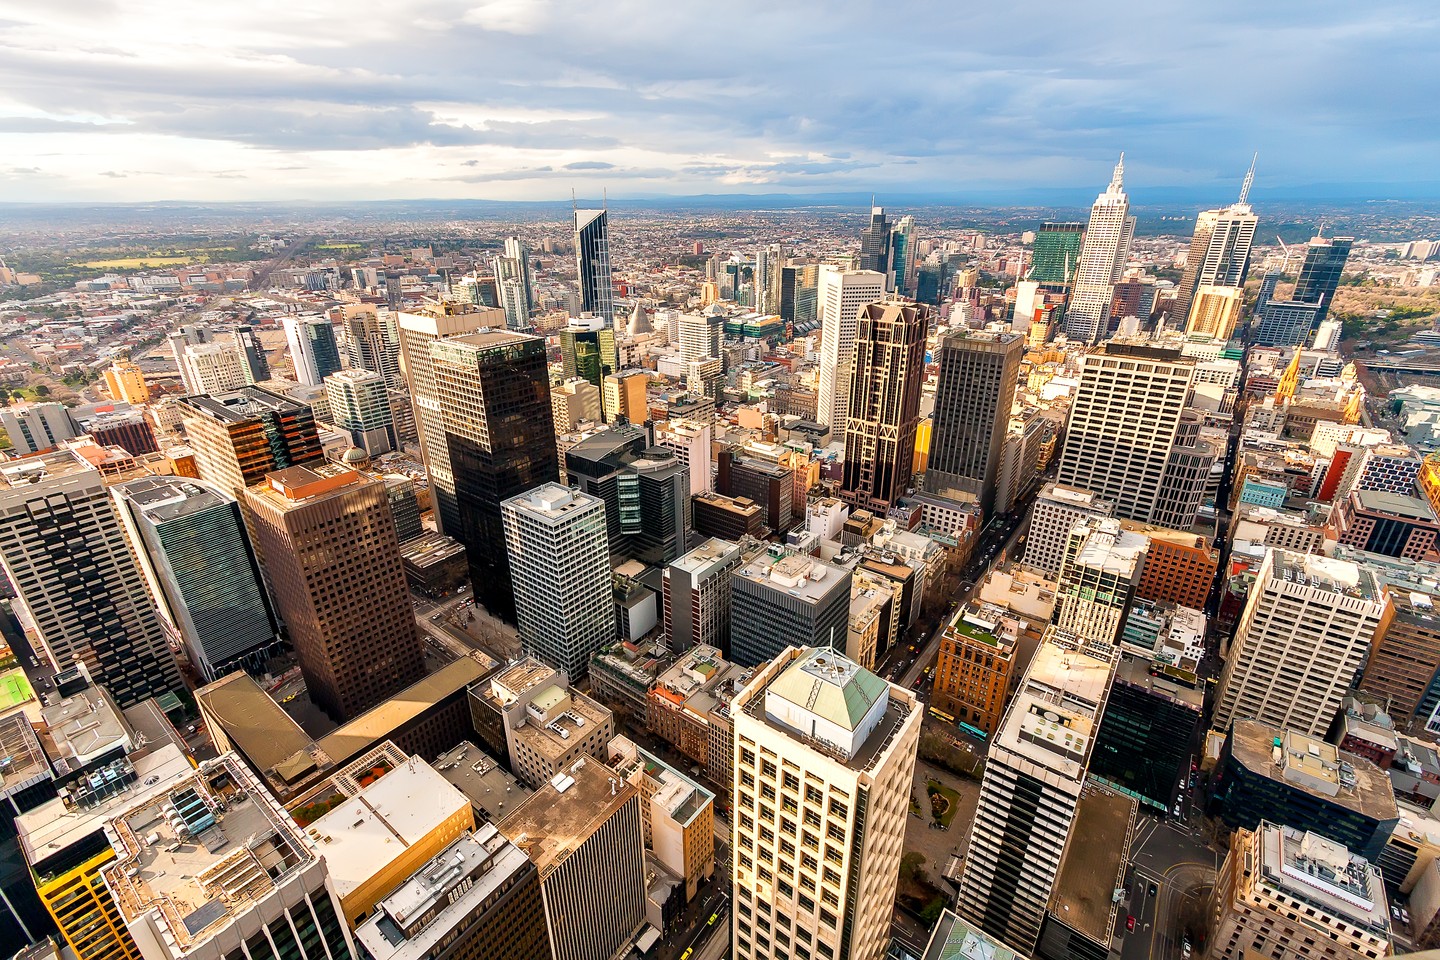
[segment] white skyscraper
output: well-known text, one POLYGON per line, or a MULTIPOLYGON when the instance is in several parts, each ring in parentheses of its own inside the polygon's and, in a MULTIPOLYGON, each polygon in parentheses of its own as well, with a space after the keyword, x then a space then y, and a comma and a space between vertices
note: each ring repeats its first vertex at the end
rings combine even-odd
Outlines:
POLYGON ((1251 246, 1259 222, 1247 200, 1254 176, 1253 161, 1237 202, 1225 208, 1202 211, 1197 216, 1195 229, 1188 252, 1186 266, 1169 319, 1171 328, 1180 328, 1185 325, 1193 303, 1200 289, 1205 286, 1243 288, 1248 270, 1251 246))
POLYGON ((655 431, 656 445, 675 450, 676 456, 689 470, 691 496, 713 490, 711 447, 712 430, 710 425, 699 421, 681 418, 656 425, 655 431))
POLYGON ((591 655, 616 637, 604 500, 555 483, 546 483, 501 503, 507 551, 509 555, 519 632, 524 651, 566 672, 574 680, 587 675, 591 655))
POLYGON ((325 377, 341 369, 341 362, 333 326, 328 318, 323 316, 287 316, 282 321, 285 330, 296 381, 309 386, 322 386, 325 377))
POLYGON ((247 385, 248 379, 241 355, 234 343, 213 342, 183 347, 180 363, 181 378, 188 394, 215 394, 235 389, 247 385))
POLYGON ((818 302, 822 321, 819 388, 817 400, 817 421, 831 427, 833 441, 842 441, 849 414, 849 394, 851 366, 861 309, 885 296, 886 275, 877 271, 843 271, 833 267, 824 267, 820 273, 818 302))
POLYGON ((1094 203, 1081 249, 1075 284, 1065 313, 1064 330, 1069 339, 1091 344, 1102 338, 1108 324, 1114 293, 1114 285, 1122 276, 1135 226, 1135 218, 1129 215, 1129 200, 1123 188, 1124 165, 1122 152, 1109 185, 1094 203))
POLYGON ((734 748, 733 943, 735 960, 767 960, 807 956, 829 960, 882 960, 888 945, 923 708, 909 690, 894 686, 831 649, 789 647, 757 673, 731 703, 734 748))

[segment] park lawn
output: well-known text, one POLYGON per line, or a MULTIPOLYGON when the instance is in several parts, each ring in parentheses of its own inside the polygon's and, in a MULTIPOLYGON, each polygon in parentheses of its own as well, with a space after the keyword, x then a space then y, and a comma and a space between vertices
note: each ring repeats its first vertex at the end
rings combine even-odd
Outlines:
POLYGON ((88 261, 77 265, 95 269, 127 269, 154 268, 206 262, 206 254, 182 256, 146 256, 88 261))
POLYGON ((947 801, 947 809, 938 819, 942 826, 949 827, 959 809, 959 796, 957 792, 935 780, 927 780, 927 796, 937 793, 947 801))

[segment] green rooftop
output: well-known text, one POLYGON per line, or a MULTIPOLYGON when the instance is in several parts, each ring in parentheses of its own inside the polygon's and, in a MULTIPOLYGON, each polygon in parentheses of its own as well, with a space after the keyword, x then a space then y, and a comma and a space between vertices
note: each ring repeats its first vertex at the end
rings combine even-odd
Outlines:
POLYGON ((819 717, 851 731, 856 730, 868 712, 888 692, 888 683, 832 649, 816 648, 807 655, 798 658, 773 681, 768 692, 804 708, 819 717))

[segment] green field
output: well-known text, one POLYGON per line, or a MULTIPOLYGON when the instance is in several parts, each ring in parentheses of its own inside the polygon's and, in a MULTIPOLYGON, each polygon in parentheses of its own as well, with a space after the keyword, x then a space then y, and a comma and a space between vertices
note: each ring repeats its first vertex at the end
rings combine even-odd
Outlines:
POLYGON ((5 708, 17 706, 33 698, 33 692, 23 672, 16 670, 0 678, 0 708, 5 708))
POLYGON ((89 261, 77 265, 97 269, 126 269, 153 268, 198 263, 204 263, 207 258, 204 254, 189 256, 145 256, 89 261))

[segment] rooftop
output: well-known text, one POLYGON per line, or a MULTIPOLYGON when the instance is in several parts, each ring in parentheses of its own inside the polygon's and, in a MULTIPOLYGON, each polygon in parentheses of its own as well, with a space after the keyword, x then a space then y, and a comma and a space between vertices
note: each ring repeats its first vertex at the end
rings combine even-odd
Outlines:
POLYGON ((1072 530, 1071 537, 1081 528, 1089 531, 1075 560, 1077 564, 1128 579, 1133 577, 1148 547, 1148 540, 1144 535, 1124 528, 1118 519, 1099 519, 1072 530))
POLYGON ((1382 599, 1380 589, 1372 572, 1356 563, 1312 554, 1303 554, 1277 549, 1272 551, 1274 558, 1273 578, 1315 589, 1380 603, 1382 599))
POLYGON ((921 960, 1029 960, 1026 956, 1015 951, 964 920, 947 908, 937 922, 921 960))
POLYGON ((1115 665, 1057 643, 1052 629, 1038 648, 1006 714, 996 738, 996 744, 1072 780, 1081 780, 1093 741, 1100 707, 1107 695, 1115 665))
POLYGON ((541 788, 498 825, 501 832, 523 850, 544 876, 579 847, 597 828, 636 793, 636 789, 599 761, 592 758, 581 758, 541 788))
POLYGON ((1312 833, 1299 831, 1291 827, 1262 822, 1257 830, 1260 873, 1265 883, 1323 911, 1329 915, 1361 927, 1371 934, 1389 939, 1390 928, 1383 882, 1379 869, 1360 856, 1352 856, 1344 845, 1312 833))
POLYGON ((1423 498, 1375 490, 1356 490, 1353 495, 1358 506, 1365 510, 1388 514, 1429 523, 1437 523, 1436 516, 1428 501, 1423 498))
MULTIPOLYGON (((520 715, 524 720, 523 724, 509 728, 516 742, 551 761, 559 760, 574 748, 572 740, 580 729, 593 729, 614 721, 612 712, 578 691, 558 684, 550 684, 535 695, 520 715)), ((513 711, 506 716, 516 716, 513 711)))
POLYGON ((736 570, 735 577, 783 592, 812 604, 818 603, 831 593, 845 573, 842 569, 806 554, 788 554, 777 557, 768 550, 736 570))
POLYGON ((190 408, 211 418, 226 423, 240 423, 255 419, 266 414, 296 414, 306 409, 304 405, 286 396, 256 386, 246 386, 229 392, 206 395, 194 395, 183 398, 181 402, 190 408))
POLYGON ((1116 904, 1111 892, 1123 886, 1131 835, 1138 805, 1136 800, 1091 781, 1083 789, 1072 824, 1049 907, 1050 912, 1067 925, 1094 941, 1107 946, 1115 929, 1116 904))
POLYGON ((17 711, 0 718, 0 799, 51 775, 50 766, 30 720, 24 712, 17 711))
POLYGON ((264 772, 265 778, 277 792, 284 792, 286 788, 317 768, 314 742, 272 697, 268 695, 250 675, 237 671, 197 690, 195 696, 207 715, 219 724, 224 735, 255 767, 264 772))
POLYGON ((56 479, 84 473, 95 473, 98 479, 96 468, 83 457, 68 448, 66 448, 0 464, 0 480, 7 486, 19 490, 43 480, 56 479))
POLYGON ((466 795, 483 820, 494 823, 502 819, 533 793, 531 789, 512 775, 493 758, 468 740, 437 757, 434 767, 449 783, 466 795))
POLYGON ((1376 820, 1394 820, 1398 814, 1393 787, 1385 772, 1363 757, 1344 752, 1324 741, 1295 731, 1286 731, 1255 720, 1236 720, 1230 735, 1231 756, 1248 769, 1299 790, 1304 791, 1376 820))
POLYGON ((603 504, 602 500, 580 491, 551 481, 504 501, 503 507, 525 513, 549 523, 574 515, 603 504))

